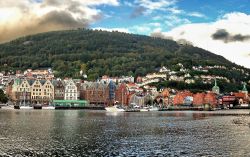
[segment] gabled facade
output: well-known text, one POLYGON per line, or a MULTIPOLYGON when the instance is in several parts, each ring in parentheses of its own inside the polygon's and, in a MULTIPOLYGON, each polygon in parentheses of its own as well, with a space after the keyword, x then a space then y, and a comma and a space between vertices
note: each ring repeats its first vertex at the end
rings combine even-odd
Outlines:
POLYGON ((29 83, 25 78, 24 80, 20 81, 22 80, 16 80, 16 81, 20 82, 16 84, 20 84, 16 87, 16 92, 15 92, 16 94, 15 95, 17 100, 18 100, 17 104, 21 104, 23 105, 30 104, 31 102, 31 87, 29 83))
POLYGON ((77 91, 77 87, 73 80, 71 79, 69 80, 68 80, 65 86, 65 92, 64 99, 67 100, 77 100, 77 94, 78 96, 77 91))
POLYGON ((47 102, 45 103, 51 102, 54 98, 54 86, 50 80, 46 80, 46 82, 44 83, 42 88, 43 90, 42 94, 43 98, 43 102, 47 102))
POLYGON ((119 85, 118 86, 115 92, 115 102, 121 105, 126 105, 127 107, 129 102, 128 99, 129 92, 125 83, 123 83, 119 85))
POLYGON ((59 80, 60 81, 55 81, 53 82, 54 86, 54 99, 57 100, 64 100, 64 96, 65 92, 64 94, 65 90, 65 86, 63 81, 59 80))
POLYGON ((42 103, 43 97, 42 92, 43 94, 43 86, 41 82, 37 79, 32 83, 31 81, 32 86, 31 84, 31 90, 32 88, 31 93, 31 99, 32 103, 42 103))
POLYGON ((108 84, 104 84, 100 82, 94 82, 90 83, 87 87, 86 85, 86 88, 84 92, 84 98, 88 101, 89 101, 90 104, 101 105, 107 105, 109 101, 109 89, 107 85, 108 84))

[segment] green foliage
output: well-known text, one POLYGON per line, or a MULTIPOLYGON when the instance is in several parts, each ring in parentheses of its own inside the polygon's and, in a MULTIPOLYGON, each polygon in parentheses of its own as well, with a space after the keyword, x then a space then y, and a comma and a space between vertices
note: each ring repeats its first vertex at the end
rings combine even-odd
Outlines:
MULTIPOLYGON (((167 40, 145 36, 114 32, 109 32, 97 30, 93 30, 79 29, 80 30, 59 31, 39 34, 31 36, 28 36, 0 45, 0 71, 13 69, 14 70, 19 69, 23 70, 29 68, 33 68, 31 69, 52 67, 57 77, 69 77, 80 78, 80 70, 81 70, 88 75, 88 79, 93 80, 105 74, 110 76, 133 75, 133 76, 144 75, 164 65, 172 69, 179 69, 176 65, 177 63, 181 63, 187 68, 199 65, 224 65, 228 67, 237 66, 224 58, 199 48, 191 46, 182 46, 171 40, 167 40)), ((235 74, 227 74, 232 76, 235 74)))
POLYGON ((8 102, 8 98, 7 97, 4 93, 2 89, 0 89, 0 102, 3 103, 7 103, 8 102))

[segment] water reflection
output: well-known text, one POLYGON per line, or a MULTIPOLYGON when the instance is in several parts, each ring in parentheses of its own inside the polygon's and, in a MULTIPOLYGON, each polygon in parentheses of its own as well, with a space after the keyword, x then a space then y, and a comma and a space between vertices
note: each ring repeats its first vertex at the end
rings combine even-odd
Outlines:
POLYGON ((133 113, 109 113, 102 111, 84 111, 80 110, 76 111, 36 111, 32 110, 28 111, 16 110, 0 110, 0 156, 8 155, 12 156, 19 154, 26 156, 249 156, 248 150, 250 145, 250 130, 249 128, 250 120, 249 116, 234 116, 230 114, 226 116, 221 116, 212 112, 155 112, 133 113))

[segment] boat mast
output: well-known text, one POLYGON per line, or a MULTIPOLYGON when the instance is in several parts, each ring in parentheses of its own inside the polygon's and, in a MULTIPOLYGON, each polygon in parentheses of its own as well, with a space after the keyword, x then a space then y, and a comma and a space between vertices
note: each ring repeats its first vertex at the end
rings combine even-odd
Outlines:
POLYGON ((123 105, 123 93, 124 89, 122 87, 122 107, 123 105))
POLYGON ((24 87, 24 106, 26 106, 25 101, 26 95, 26 91, 24 87))

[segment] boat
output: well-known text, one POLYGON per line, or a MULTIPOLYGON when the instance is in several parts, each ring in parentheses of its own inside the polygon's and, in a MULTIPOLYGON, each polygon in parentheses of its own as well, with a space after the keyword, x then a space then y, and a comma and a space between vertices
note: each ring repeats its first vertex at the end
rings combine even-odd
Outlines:
MULTIPOLYGON (((24 95, 24 99, 23 106, 21 106, 21 101, 20 104, 19 109, 26 109, 24 110, 28 109, 26 110, 33 109, 33 106, 28 106, 30 105, 26 106, 26 100, 25 102, 26 98, 26 91, 23 92, 25 92, 24 95)), ((18 108, 17 107, 17 109, 18 109, 18 108)))
POLYGON ((140 112, 140 109, 130 108, 129 108, 124 111, 126 112, 140 112))
POLYGON ((28 109, 33 109, 33 107, 31 106, 20 106, 20 109, 25 109, 30 110, 28 109))
POLYGON ((20 109, 20 106, 18 105, 14 105, 14 109, 20 109))
POLYGON ((14 106, 10 105, 5 105, 7 106, 2 106, 2 109, 6 109, 10 110, 14 109, 14 106))
POLYGON ((40 104, 34 104, 33 107, 35 109, 42 109, 42 105, 40 104))
POLYGON ((150 111, 149 108, 150 107, 144 107, 140 109, 140 112, 146 112, 150 111))
POLYGON ((125 109, 117 105, 116 105, 109 107, 105 107, 105 110, 109 112, 124 112, 125 110, 125 109))
POLYGON ((155 106, 150 106, 149 109, 149 111, 159 111, 159 108, 155 106))
POLYGON ((49 110, 54 110, 56 108, 53 106, 43 106, 42 109, 49 110))

